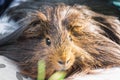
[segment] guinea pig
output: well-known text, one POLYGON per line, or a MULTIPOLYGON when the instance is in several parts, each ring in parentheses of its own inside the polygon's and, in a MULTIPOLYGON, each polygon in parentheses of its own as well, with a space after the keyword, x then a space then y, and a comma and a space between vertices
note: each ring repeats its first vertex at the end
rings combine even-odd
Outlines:
POLYGON ((90 70, 99 68, 103 68, 120 66, 120 22, 117 17, 105 15, 98 13, 95 12, 89 9, 88 7, 79 5, 74 5, 72 6, 61 3, 52 4, 48 3, 30 2, 26 2, 28 3, 23 3, 17 6, 9 8, 5 13, 5 17, 7 17, 8 22, 12 21, 15 25, 10 25, 8 26, 18 27, 18 29, 24 26, 25 27, 22 31, 19 36, 14 42, 4 45, 0 47, 0 55, 6 56, 10 59, 14 60, 20 68, 22 74, 25 75, 29 76, 34 79, 37 77, 37 64, 39 60, 44 60, 46 64, 46 79, 50 77, 54 72, 59 71, 66 71, 68 75, 69 75, 77 71, 81 72, 86 70, 90 70))

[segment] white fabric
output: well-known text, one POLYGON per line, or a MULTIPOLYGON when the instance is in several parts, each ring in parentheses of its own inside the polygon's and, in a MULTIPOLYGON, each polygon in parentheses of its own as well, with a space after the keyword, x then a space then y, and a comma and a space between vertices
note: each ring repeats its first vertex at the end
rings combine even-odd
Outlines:
MULTIPOLYGON (((116 67, 117 68, 104 69, 100 69, 92 71, 93 73, 94 74, 83 75, 82 73, 82 75, 78 73, 75 74, 67 79, 65 80, 120 80, 120 68, 116 67)), ((7 57, 0 56, 0 65, 3 64, 7 66, 4 68, 0 68, 0 80, 21 80, 16 77, 16 72, 19 72, 19 69, 16 64, 12 61, 6 58, 7 57)), ((33 79, 27 78, 22 77, 23 79, 24 80, 31 80, 33 79)))
POLYGON ((29 78, 26 78, 22 76, 22 79, 16 77, 16 73, 19 72, 19 69, 16 64, 12 61, 2 56, 0 56, 0 65, 4 64, 6 67, 2 68, 0 66, 0 80, 33 80, 29 78))
POLYGON ((116 67, 116 68, 102 69, 100 69, 92 71, 92 73, 87 75, 83 74, 78 74, 80 73, 76 74, 75 74, 67 79, 65 80, 120 80, 120 68, 116 67))

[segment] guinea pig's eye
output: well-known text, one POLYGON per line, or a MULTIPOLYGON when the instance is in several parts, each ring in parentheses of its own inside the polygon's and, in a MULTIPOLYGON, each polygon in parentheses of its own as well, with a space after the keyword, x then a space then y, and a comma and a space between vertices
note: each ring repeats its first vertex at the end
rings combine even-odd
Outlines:
POLYGON ((52 43, 51 42, 49 38, 46 38, 46 43, 48 46, 52 43))

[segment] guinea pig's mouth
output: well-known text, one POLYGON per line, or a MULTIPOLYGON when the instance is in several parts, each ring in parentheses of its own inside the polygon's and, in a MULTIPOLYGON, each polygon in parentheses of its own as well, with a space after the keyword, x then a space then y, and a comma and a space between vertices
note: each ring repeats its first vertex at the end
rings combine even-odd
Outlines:
POLYGON ((58 70, 54 70, 52 74, 55 74, 53 73, 58 72, 58 70))
POLYGON ((53 74, 57 72, 67 72, 69 70, 54 70, 52 74, 53 74))

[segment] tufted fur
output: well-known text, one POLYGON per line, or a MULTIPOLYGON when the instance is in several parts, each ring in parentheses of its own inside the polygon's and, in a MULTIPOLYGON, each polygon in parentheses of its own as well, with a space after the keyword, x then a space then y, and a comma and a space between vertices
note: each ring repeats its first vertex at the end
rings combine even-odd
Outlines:
POLYGON ((77 71, 87 71, 94 69, 112 67, 120 66, 120 23, 117 17, 103 15, 93 11, 88 8, 89 7, 78 5, 74 5, 72 6, 61 3, 52 4, 48 3, 31 2, 27 2, 15 7, 10 8, 7 12, 6 10, 6 15, 10 17, 10 21, 11 20, 15 21, 16 25, 19 25, 20 28, 22 24, 23 25, 27 27, 27 28, 22 34, 15 42, 5 46, 0 47, 0 54, 5 56, 16 61, 21 70, 21 73, 25 75, 29 76, 33 78, 36 78, 37 74, 37 62, 42 59, 45 60, 46 64, 46 78, 47 78, 53 73, 56 71, 63 70, 67 71, 68 75, 69 75, 77 71), (50 45, 48 44, 48 40, 50 41, 50 45))

